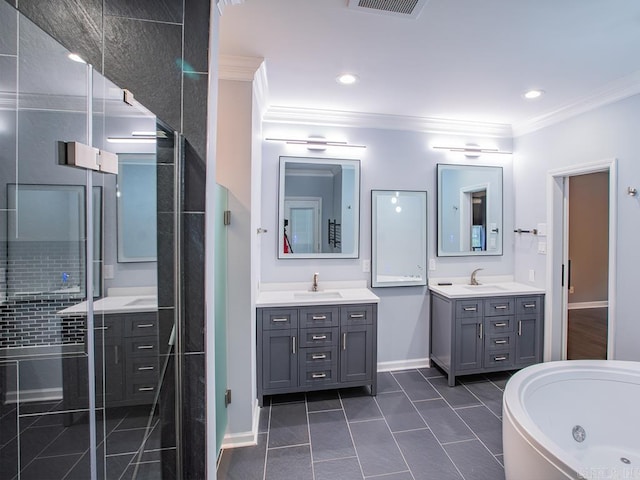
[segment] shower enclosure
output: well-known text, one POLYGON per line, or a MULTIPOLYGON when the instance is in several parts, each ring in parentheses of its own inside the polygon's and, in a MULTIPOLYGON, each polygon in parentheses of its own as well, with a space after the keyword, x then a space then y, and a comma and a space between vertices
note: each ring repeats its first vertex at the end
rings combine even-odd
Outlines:
POLYGON ((180 196, 172 194, 181 181, 181 139, 127 93, 77 59, 7 3, 0 3, 0 479, 86 479, 181 478, 181 406, 179 294, 180 250, 176 212, 180 211, 180 196), (67 165, 67 142, 76 142, 119 155, 121 162, 117 175, 67 165), (157 243, 168 242, 175 258, 157 258, 157 243))

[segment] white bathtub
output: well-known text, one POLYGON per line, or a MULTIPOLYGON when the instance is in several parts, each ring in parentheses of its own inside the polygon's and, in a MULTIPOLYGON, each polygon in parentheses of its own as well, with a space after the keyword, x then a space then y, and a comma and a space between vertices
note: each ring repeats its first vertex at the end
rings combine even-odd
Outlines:
POLYGON ((594 360, 543 362, 515 373, 506 386, 503 398, 503 442, 506 480, 605 479, 640 479, 640 362, 594 360))

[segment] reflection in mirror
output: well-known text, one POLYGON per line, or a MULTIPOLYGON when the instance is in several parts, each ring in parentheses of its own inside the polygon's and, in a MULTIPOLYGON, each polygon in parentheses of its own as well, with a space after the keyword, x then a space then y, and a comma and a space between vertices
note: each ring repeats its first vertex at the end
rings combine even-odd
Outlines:
POLYGON ((380 287, 426 285, 427 281, 426 269, 427 255, 427 191, 394 191, 372 190, 372 287, 380 287))
POLYGON ((437 164, 438 192, 438 256, 502 255, 503 206, 502 201, 502 167, 437 164))
POLYGON ((346 160, 315 158, 280 157, 278 258, 358 258, 359 230, 360 164, 359 160, 346 160))

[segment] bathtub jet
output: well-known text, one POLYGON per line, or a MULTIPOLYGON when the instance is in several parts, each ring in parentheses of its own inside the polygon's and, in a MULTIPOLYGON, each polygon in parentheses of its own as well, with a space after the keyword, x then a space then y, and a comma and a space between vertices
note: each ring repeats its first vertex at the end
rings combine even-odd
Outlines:
POLYGON ((514 374, 506 386, 503 398, 503 440, 505 475, 507 480, 553 480, 578 479, 583 480, 640 479, 640 441, 637 432, 640 420, 640 362, 606 360, 575 360, 550 362, 530 366, 514 374))

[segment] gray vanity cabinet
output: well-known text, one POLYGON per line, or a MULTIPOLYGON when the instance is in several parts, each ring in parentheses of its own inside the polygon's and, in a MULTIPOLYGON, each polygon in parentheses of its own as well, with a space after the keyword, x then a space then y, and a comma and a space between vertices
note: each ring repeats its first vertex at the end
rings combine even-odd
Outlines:
POLYGON ((449 387, 454 385, 456 376, 461 375, 517 369, 542 361, 543 295, 451 299, 431 292, 431 338, 430 359, 447 373, 449 387))
POLYGON ((288 393, 354 386, 369 385, 374 396, 376 388, 376 321, 377 305, 342 305, 257 308, 257 345, 258 399, 261 406, 265 395, 288 393))

